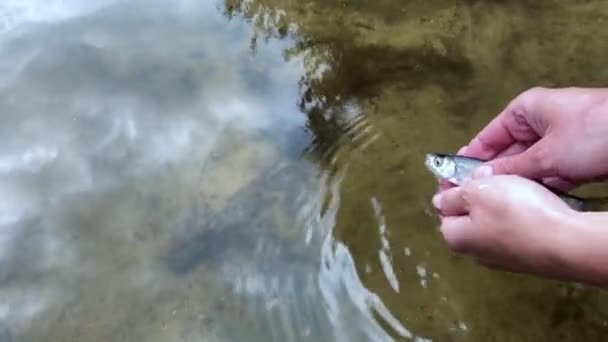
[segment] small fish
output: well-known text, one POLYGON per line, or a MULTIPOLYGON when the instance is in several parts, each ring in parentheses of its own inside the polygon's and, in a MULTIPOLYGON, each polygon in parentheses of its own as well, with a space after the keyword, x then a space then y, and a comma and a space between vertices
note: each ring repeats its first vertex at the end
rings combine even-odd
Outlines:
MULTIPOLYGON (((425 165, 429 170, 433 174, 438 178, 445 180, 455 185, 460 185, 471 176, 472 171, 486 162, 480 159, 452 154, 447 154, 431 153, 426 155, 425 161, 425 165)), ((575 196, 547 186, 541 183, 544 186, 565 201, 571 208, 577 211, 601 211, 606 210, 605 205, 608 204, 608 198, 583 198, 575 196)))

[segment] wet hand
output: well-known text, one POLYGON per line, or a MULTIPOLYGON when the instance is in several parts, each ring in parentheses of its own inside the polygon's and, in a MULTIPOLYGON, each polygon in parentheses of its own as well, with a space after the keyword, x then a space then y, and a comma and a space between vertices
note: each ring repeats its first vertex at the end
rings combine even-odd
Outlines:
POLYGON ((483 264, 518 272, 532 273, 549 276, 559 274, 559 265, 555 264, 560 252, 561 222, 570 215, 577 215, 564 202, 541 185, 521 177, 509 175, 491 176, 487 167, 476 171, 473 179, 462 186, 446 190, 435 196, 433 202, 442 215, 441 231, 449 247, 457 253, 471 255, 483 264))
POLYGON ((580 184, 606 178, 608 174, 608 110, 608 89, 568 88, 552 89, 534 88, 519 95, 464 148, 460 153, 469 156, 489 160, 495 174, 513 174, 532 179, 541 179, 547 184, 565 190, 569 190, 580 184))

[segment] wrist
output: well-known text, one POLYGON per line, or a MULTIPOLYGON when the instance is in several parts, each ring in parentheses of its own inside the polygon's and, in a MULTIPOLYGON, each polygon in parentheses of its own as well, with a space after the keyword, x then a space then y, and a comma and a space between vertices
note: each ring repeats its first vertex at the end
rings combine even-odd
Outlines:
POLYGON ((557 224, 557 235, 550 248, 553 262, 552 272, 555 278, 583 283, 595 286, 608 287, 608 213, 579 213, 573 212, 566 215, 557 224))

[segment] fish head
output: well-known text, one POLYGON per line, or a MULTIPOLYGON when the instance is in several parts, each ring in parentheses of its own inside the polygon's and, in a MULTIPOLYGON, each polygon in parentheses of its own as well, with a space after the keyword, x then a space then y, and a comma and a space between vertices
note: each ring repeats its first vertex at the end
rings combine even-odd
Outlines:
POLYGON ((456 177, 457 167, 456 163, 453 159, 446 155, 438 154, 434 153, 430 153, 426 155, 425 161, 425 165, 429 170, 432 173, 438 178, 450 181, 454 180, 456 177))

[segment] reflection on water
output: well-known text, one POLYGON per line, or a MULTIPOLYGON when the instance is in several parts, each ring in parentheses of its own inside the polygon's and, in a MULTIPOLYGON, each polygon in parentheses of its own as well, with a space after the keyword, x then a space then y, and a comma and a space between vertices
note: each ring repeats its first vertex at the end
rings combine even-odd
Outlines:
POLYGON ((0 5, 0 136, 0 191, 5 195, 0 204, 0 341, 215 340, 293 341, 444 340, 604 340, 608 327, 607 299, 603 293, 581 287, 489 271, 450 254, 439 237, 428 200, 436 185, 422 165, 422 155, 431 150, 454 150, 512 96, 531 85, 605 85, 603 27, 608 11, 602 3, 566 1, 510 2, 383 1, 373 2, 259 0, 193 1, 94 1, 7 1, 0 5))

